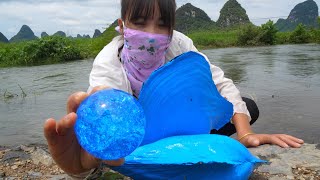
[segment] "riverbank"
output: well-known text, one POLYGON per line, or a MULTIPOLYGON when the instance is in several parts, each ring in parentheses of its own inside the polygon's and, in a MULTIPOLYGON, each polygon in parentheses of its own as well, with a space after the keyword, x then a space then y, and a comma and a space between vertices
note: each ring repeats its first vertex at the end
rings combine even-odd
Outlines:
MULTIPOLYGON (((257 167, 254 173, 250 179, 253 180, 268 180, 266 179, 277 180, 295 179, 304 180, 320 180, 320 151, 319 146, 312 144, 304 144, 302 148, 296 149, 285 149, 274 146, 266 145, 256 148, 249 149, 253 154, 265 160, 269 160, 269 163, 257 167)), ((70 179, 53 161, 49 153, 46 145, 21 145, 14 147, 0 147, 0 178, 7 179, 70 179)), ((100 178, 112 180, 117 179, 131 179, 104 168, 104 172, 97 173, 100 178)))
MULTIPOLYGON (((0 67, 31 66, 60 63, 89 58, 94 58, 101 50, 107 44, 118 34, 114 29, 114 27, 109 27, 100 37, 91 39, 75 39, 53 36, 37 39, 37 40, 5 44, 0 42, 0 67)), ((277 32, 272 21, 266 23, 267 26, 258 27, 251 25, 229 29, 216 29, 192 32, 187 34, 193 41, 195 46, 200 50, 207 49, 234 47, 253 47, 269 45, 313 43, 320 43, 320 29, 308 29, 303 26, 298 26, 296 30, 292 32, 277 32)))

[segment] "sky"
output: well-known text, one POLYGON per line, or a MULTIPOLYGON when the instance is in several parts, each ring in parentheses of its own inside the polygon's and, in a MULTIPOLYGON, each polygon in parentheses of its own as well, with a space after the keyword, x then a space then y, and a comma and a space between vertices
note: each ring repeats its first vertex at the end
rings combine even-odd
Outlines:
MULTIPOLYGON (((0 31, 9 39, 16 34, 24 24, 28 25, 34 32, 36 36, 40 36, 41 32, 45 31, 50 35, 60 30, 66 32, 67 35, 75 36, 78 34, 88 34, 92 36, 96 28, 102 31, 107 27, 115 20, 120 17, 120 0, 42 0, 0 0, 0 31)), ((279 17, 286 18, 294 7, 299 3, 303 2, 305 0, 237 0, 246 10, 251 22, 257 25, 261 25, 270 19, 276 22, 279 17)), ((179 7, 189 2, 195 6, 204 10, 212 20, 216 21, 219 17, 221 8, 228 0, 176 0, 178 8, 179 7)), ((319 7, 320 5, 320 0, 315 0, 319 7)))

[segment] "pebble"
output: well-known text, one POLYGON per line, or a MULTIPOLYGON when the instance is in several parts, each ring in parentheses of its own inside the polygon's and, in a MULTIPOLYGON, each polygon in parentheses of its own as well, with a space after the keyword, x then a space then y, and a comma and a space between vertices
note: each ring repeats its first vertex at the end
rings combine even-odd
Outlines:
POLYGON ((53 164, 53 160, 51 156, 50 157, 49 153, 40 148, 38 148, 31 154, 31 158, 34 164, 39 165, 37 164, 41 163, 46 166, 48 167, 52 165, 53 164))
POLYGON ((11 165, 11 169, 15 170, 19 167, 17 165, 13 165, 12 167, 11 165))

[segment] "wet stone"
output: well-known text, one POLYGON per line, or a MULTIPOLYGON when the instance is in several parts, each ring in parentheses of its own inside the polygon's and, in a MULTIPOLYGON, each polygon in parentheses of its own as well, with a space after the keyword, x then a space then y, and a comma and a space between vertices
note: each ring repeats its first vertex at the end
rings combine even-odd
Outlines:
POLYGON ((25 160, 30 158, 30 155, 26 154, 25 152, 17 151, 10 151, 6 152, 2 159, 2 161, 12 163, 16 160, 14 159, 18 159, 25 160))

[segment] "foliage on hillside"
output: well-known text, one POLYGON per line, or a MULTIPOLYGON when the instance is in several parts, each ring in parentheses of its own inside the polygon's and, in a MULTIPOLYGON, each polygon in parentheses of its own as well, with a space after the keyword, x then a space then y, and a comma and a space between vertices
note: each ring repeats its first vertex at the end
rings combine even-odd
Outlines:
POLYGON ((0 42, 4 43, 8 43, 9 42, 7 38, 0 32, 0 42))
POLYGON ((29 26, 25 25, 23 25, 18 33, 10 39, 10 42, 16 42, 25 41, 37 39, 39 38, 35 36, 34 33, 29 26))
POLYGON ((225 28, 226 27, 233 27, 238 25, 242 25, 251 23, 245 9, 235 0, 228 0, 223 7, 220 12, 220 16, 217 22, 217 26, 225 28))
POLYGON ((277 23, 276 22, 276 27, 281 31, 293 31, 299 24, 303 24, 307 27, 312 28, 320 27, 317 25, 317 19, 319 15, 318 9, 318 5, 312 0, 307 0, 307 1, 300 3, 294 7, 290 13, 287 19, 279 19, 277 23))
POLYGON ((176 24, 175 29, 179 31, 184 33, 188 33, 201 30, 208 30, 214 28, 215 24, 204 11, 196 7, 189 3, 188 3, 180 7, 176 12, 176 24))

